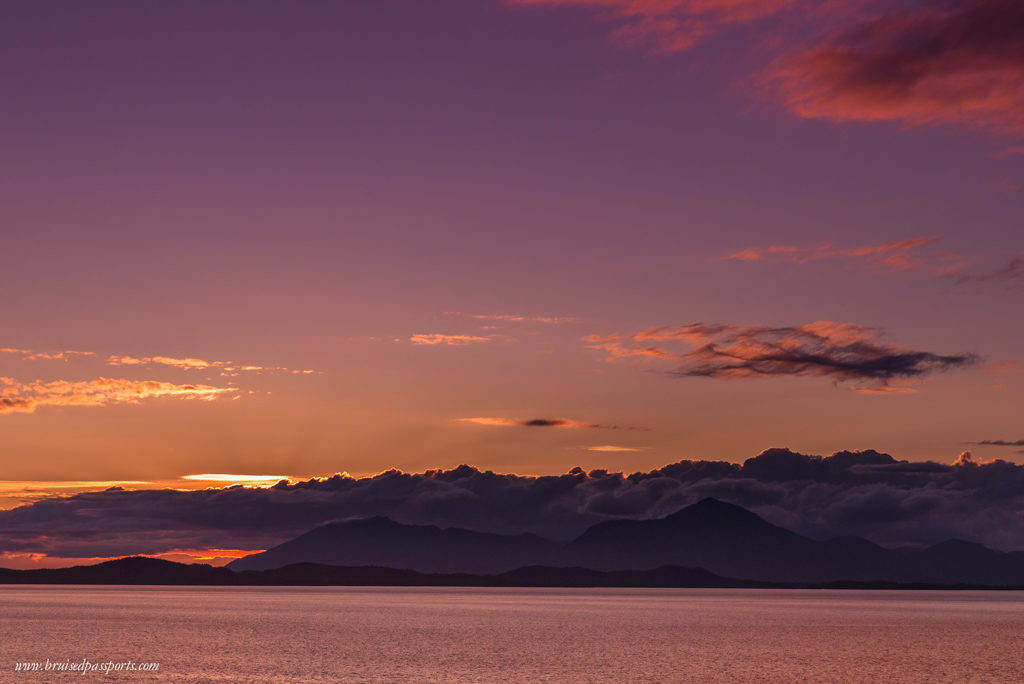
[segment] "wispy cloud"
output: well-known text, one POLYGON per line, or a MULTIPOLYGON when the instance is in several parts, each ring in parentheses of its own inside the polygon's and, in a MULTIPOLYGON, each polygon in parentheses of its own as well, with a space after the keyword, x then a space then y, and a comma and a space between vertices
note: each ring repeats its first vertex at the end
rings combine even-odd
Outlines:
POLYGON ((957 277, 957 282, 964 283, 977 283, 996 282, 1024 284, 1024 251, 1012 256, 1005 265, 990 271, 971 274, 962 274, 957 277))
POLYGON ((434 346, 434 345, 457 346, 465 346, 473 344, 487 343, 491 341, 491 337, 473 335, 453 334, 421 333, 412 335, 409 340, 412 344, 434 346))
POLYGON ((878 395, 909 394, 917 393, 918 390, 910 387, 896 386, 881 386, 877 387, 857 386, 851 386, 850 390, 860 393, 878 395))
POLYGON ((222 376, 236 376, 242 373, 282 372, 296 374, 308 375, 318 373, 311 369, 295 369, 278 366, 268 366, 248 364, 240 364, 230 361, 207 360, 189 357, 179 358, 163 356, 137 357, 122 355, 110 355, 105 364, 113 366, 142 366, 156 365, 167 366, 185 370, 217 370, 222 376))
POLYGON ((727 259, 749 262, 763 261, 802 264, 825 259, 843 259, 862 262, 870 267, 892 271, 907 271, 932 266, 941 271, 948 272, 958 269, 963 259, 951 254, 921 254, 919 248, 932 244, 937 238, 912 238, 856 247, 840 247, 832 243, 822 243, 814 245, 776 245, 752 247, 730 254, 727 259))
POLYGON ((907 349, 881 342, 879 330, 847 323, 820 321, 806 325, 781 327, 694 324, 675 327, 652 328, 627 336, 592 336, 584 339, 590 348, 605 352, 609 361, 628 359, 671 363, 674 367, 671 373, 678 376, 741 379, 787 376, 826 376, 838 381, 855 380, 873 380, 884 386, 894 379, 920 377, 974 363, 976 359, 972 354, 940 355, 931 352, 907 349))
POLYGON ((800 265, 821 260, 844 260, 853 264, 861 264, 870 269, 894 272, 924 270, 937 277, 950 278, 960 284, 997 282, 1008 283, 1024 283, 1024 252, 1015 253, 1001 266, 980 271, 976 266, 971 272, 965 270, 968 264, 979 260, 967 256, 938 251, 922 249, 936 242, 936 238, 913 238, 857 247, 840 247, 832 243, 822 243, 814 245, 772 245, 751 247, 729 254, 726 259, 744 262, 760 262, 793 264, 800 265))
POLYGON ((982 446, 992 446, 1015 447, 1024 447, 1024 439, 1019 440, 984 440, 976 442, 972 442, 971 444, 982 446))
POLYGON ((0 413, 31 413, 41 406, 81 406, 93 407, 117 404, 135 404, 147 399, 162 398, 195 399, 209 401, 238 391, 237 388, 225 388, 193 384, 177 384, 153 380, 138 380, 116 379, 102 377, 87 381, 71 381, 59 380, 46 382, 40 381, 25 383, 6 377, 0 377, 0 413))
POLYGON ((470 417, 456 419, 461 422, 490 426, 511 427, 548 427, 577 429, 586 428, 599 428, 608 427, 598 424, 588 423, 562 418, 537 418, 525 419, 494 417, 470 417))
POLYGON ((799 3, 798 0, 507 0, 512 5, 551 7, 575 7, 592 10, 599 19, 612 25, 610 37, 613 42, 628 47, 638 47, 653 55, 687 51, 703 38, 716 32, 726 25, 762 18, 799 3))
POLYGON ((482 321, 509 322, 531 322, 549 324, 560 324, 578 321, 573 317, 562 317, 532 316, 505 314, 476 314, 472 318, 482 321))
POLYGON ((1012 145, 1004 148, 990 155, 995 158, 1004 158, 1024 155, 1024 145, 1012 145))
POLYGON ((47 352, 15 348, 0 348, 0 353, 16 354, 21 356, 21 359, 25 361, 56 360, 68 361, 76 357, 92 356, 94 352, 84 351, 66 350, 54 352, 47 352))
MULTIPOLYGON (((139 358, 128 356, 111 355, 106 363, 113 366, 122 365, 130 366, 135 365, 149 365, 154 364, 170 366, 185 369, 205 369, 213 367, 219 367, 231 365, 227 362, 208 361, 195 358, 176 358, 161 356, 139 358)), ((250 367, 254 369, 262 369, 259 367, 250 367)))
MULTIPOLYGON (((309 369, 295 369, 278 366, 268 366, 248 364, 238 364, 231 361, 214 361, 191 357, 183 357, 179 358, 159 355, 140 357, 117 354, 111 354, 104 363, 110 366, 166 366, 186 370, 216 370, 222 376, 236 375, 247 372, 283 372, 295 374, 314 374, 319 371, 309 369)), ((59 360, 64 361, 80 360, 97 356, 96 352, 88 351, 65 350, 53 352, 10 347, 0 348, 0 353, 19 355, 23 361, 59 360)))
POLYGON ((771 69, 770 81, 781 87, 785 104, 800 117, 845 121, 897 121, 913 125, 952 123, 1001 132, 1024 133, 1024 90, 1019 86, 1024 79, 1024 4, 1016 0, 951 0, 943 2, 918 2, 909 9, 898 9, 868 18, 822 39, 818 45, 800 54, 780 60, 771 69))
POLYGON ((631 447, 612 445, 597 445, 593 446, 587 446, 585 450, 599 452, 637 452, 645 449, 647 447, 631 447))
POLYGON ((1002 361, 989 364, 983 369, 989 372, 1002 375, 1019 373, 1022 372, 1022 367, 1021 362, 1014 360, 1002 361))

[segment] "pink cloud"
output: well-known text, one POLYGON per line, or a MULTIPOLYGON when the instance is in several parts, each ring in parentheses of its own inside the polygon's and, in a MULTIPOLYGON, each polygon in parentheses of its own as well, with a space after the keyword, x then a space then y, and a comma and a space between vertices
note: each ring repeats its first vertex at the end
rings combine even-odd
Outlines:
POLYGON ((958 124, 1005 133, 1024 133, 1024 39, 1024 5, 1017 0, 957 0, 939 3, 923 3, 908 11, 894 11, 864 20, 824 38, 816 46, 776 62, 769 70, 769 81, 780 87, 783 101, 797 116, 835 121, 899 121, 908 125, 958 124))
POLYGON ((510 4, 525 6, 556 7, 577 7, 593 11, 598 18, 614 25, 609 36, 613 42, 629 47, 642 47, 650 54, 668 54, 689 49, 702 39, 730 24, 760 19, 797 4, 797 0, 507 0, 510 4))
POLYGON ((873 268, 894 271, 904 271, 920 269, 929 266, 939 270, 959 269, 963 260, 955 255, 945 254, 922 254, 919 249, 935 242, 937 238, 912 238, 856 247, 841 248, 832 243, 823 243, 808 246, 786 245, 776 245, 748 248, 729 255, 728 259, 749 262, 766 261, 799 264, 828 259, 858 260, 873 268))

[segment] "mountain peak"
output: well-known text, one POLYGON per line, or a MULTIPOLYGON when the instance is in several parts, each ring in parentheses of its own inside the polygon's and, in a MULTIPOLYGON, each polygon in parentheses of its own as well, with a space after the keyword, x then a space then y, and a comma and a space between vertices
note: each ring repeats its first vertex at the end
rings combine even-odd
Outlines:
POLYGON ((722 501, 715 498, 707 497, 666 517, 665 520, 680 521, 722 522, 735 523, 755 523, 768 524, 758 516, 750 511, 740 506, 722 501))
POLYGON ((746 510, 736 505, 725 502, 713 497, 706 497, 691 505, 689 508, 699 508, 713 510, 737 509, 746 510))

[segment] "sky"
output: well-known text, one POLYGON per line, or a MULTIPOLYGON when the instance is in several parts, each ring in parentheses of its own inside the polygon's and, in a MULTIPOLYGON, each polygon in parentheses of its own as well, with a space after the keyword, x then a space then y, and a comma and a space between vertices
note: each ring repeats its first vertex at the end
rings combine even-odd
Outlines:
MULTIPOLYGON (((848 2, 793 0, 389 0, 338 2, 14 2, 0 24, 1 140, 0 507, 8 519, 109 488, 171 492, 351 475, 360 483, 391 470, 421 474, 471 465, 480 472, 557 477, 573 469, 649 473, 680 460, 740 464, 772 447, 810 456, 875 449, 900 461, 995 469, 1024 463, 1024 317, 1024 69, 1024 9, 1014 0, 848 2)), ((186 537, 137 552, 258 549, 274 539, 223 535, 190 545, 186 537)), ((7 564, 48 561, 35 529, 26 527, 7 564)), ((134 551, 128 544, 72 550, 81 559, 134 551)), ((626 511, 645 516, 690 499, 682 494, 626 511)), ((763 511, 796 525, 796 509, 778 500, 763 511)), ((886 531, 876 536, 892 542, 926 541, 927 535, 886 531)), ((1006 548, 1017 541, 946 527, 1006 548)))

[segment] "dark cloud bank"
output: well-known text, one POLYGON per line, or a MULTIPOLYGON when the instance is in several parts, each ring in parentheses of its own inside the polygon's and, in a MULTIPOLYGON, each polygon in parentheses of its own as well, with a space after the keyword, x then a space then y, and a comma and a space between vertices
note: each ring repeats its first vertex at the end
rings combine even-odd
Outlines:
POLYGON ((661 517, 708 496, 745 506, 773 522, 818 539, 854 533, 886 545, 920 545, 957 537, 1005 550, 1024 550, 1024 467, 1000 460, 976 464, 967 453, 954 464, 898 461, 878 451, 842 451, 825 458, 771 448, 741 465, 718 461, 681 461, 652 471, 626 474, 576 468, 565 475, 534 477, 484 472, 468 466, 410 474, 394 470, 361 480, 340 476, 291 484, 283 482, 269 489, 232 488, 200 491, 147 490, 131 491, 117 489, 44 500, 0 513, 0 552, 40 552, 63 557, 111 556, 194 548, 267 548, 326 521, 383 514, 403 523, 424 523, 506 533, 529 531, 556 538, 568 538, 603 519, 661 517))

